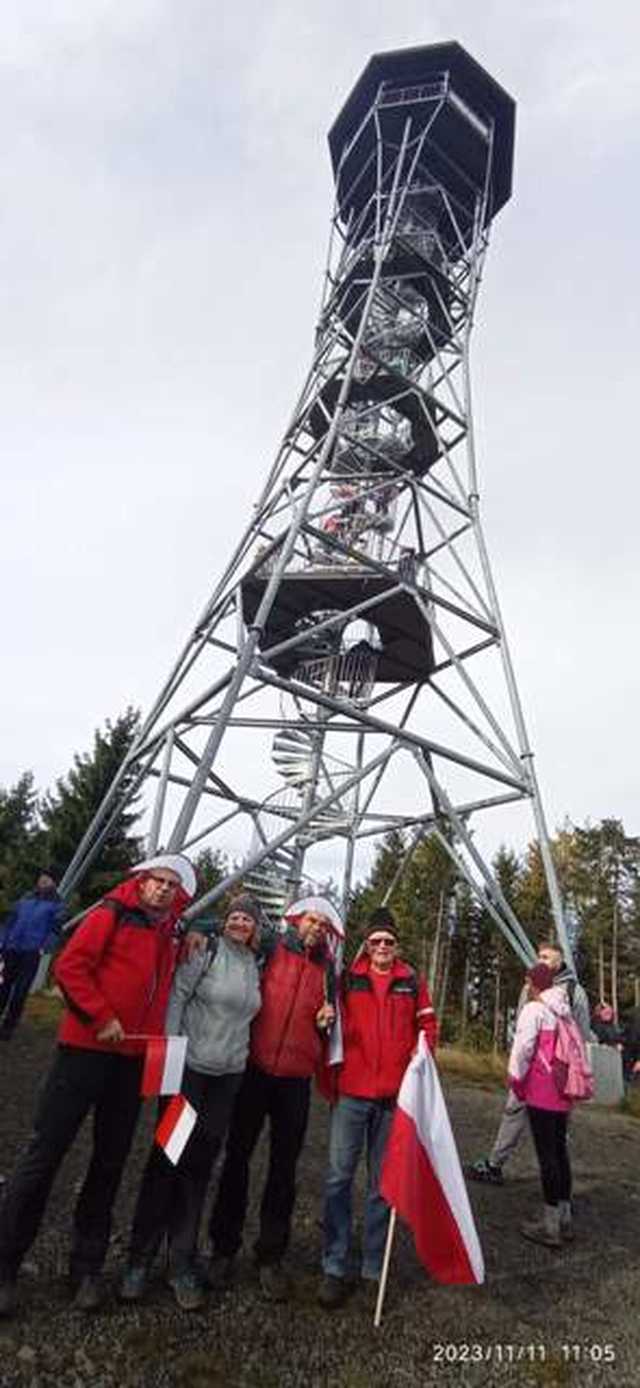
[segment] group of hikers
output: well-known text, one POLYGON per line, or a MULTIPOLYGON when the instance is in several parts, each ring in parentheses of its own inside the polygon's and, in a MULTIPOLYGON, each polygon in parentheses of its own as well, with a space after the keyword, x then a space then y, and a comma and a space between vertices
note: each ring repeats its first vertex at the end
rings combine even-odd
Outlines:
POLYGON ((322 1305, 338 1306, 353 1288, 352 1187, 360 1157, 366 1149, 368 1180, 360 1273, 365 1280, 378 1281, 390 1211, 378 1193, 380 1164, 400 1082, 421 1031, 435 1049, 438 1028, 426 985, 399 957, 398 934, 391 911, 381 907, 370 915, 359 956, 337 981, 334 960, 344 929, 335 909, 324 898, 308 897, 288 908, 283 932, 265 928, 257 902, 244 893, 231 901, 220 929, 180 934, 180 917, 197 890, 193 865, 181 855, 166 854, 145 862, 87 914, 56 957, 53 973, 65 1004, 54 1061, 38 1102, 31 1138, 5 1185, 0 1210, 0 1316, 14 1313, 19 1268, 36 1236, 56 1173, 88 1113, 93 1115, 92 1157, 74 1209, 69 1272, 76 1306, 89 1312, 103 1302, 101 1272, 109 1245, 112 1211, 139 1116, 145 1040, 164 1033, 187 1036, 182 1092, 197 1113, 195 1126, 176 1166, 154 1142, 145 1167, 133 1217, 128 1262, 118 1287, 121 1300, 132 1303, 143 1297, 155 1255, 166 1239, 168 1282, 181 1309, 199 1309, 210 1287, 222 1288, 231 1282, 245 1222, 251 1157, 267 1117, 270 1124, 270 1152, 255 1251, 260 1288, 267 1299, 286 1300, 290 1290, 283 1260, 289 1241, 296 1190, 296 1168, 306 1135, 312 1079, 317 1074, 332 1100, 331 1138, 325 1198, 322 1305), (200 1228, 214 1161, 226 1139, 225 1157, 208 1228, 212 1255, 205 1265, 197 1255, 200 1228), (340 1029, 343 1060, 335 1067, 328 1066, 327 1045, 336 1028, 340 1029))
MULTIPOLYGON (((86 915, 57 953, 52 971, 65 1005, 52 1066, 38 1100, 31 1138, 4 1186, 0 1206, 0 1317, 14 1314, 19 1269, 38 1232, 54 1179, 86 1116, 93 1114, 92 1156, 74 1209, 69 1274, 76 1308, 91 1312, 103 1303, 105 1290, 101 1275, 110 1240, 112 1212, 140 1112, 144 1052, 149 1037, 186 1036, 186 1060, 180 1092, 196 1112, 195 1124, 176 1164, 158 1142, 151 1144, 135 1206, 127 1260, 117 1288, 121 1301, 135 1304, 145 1295, 155 1256, 165 1246, 167 1281, 182 1310, 200 1309, 211 1289, 222 1290, 232 1283, 246 1215, 252 1154, 268 1118, 269 1156, 254 1253, 261 1292, 268 1301, 286 1301, 291 1289, 285 1264, 296 1194, 296 1168, 305 1141, 313 1077, 331 1105, 330 1144, 324 1196, 322 1275, 317 1299, 327 1310, 342 1306, 360 1279, 375 1286, 380 1277, 390 1212, 378 1189, 382 1162, 401 1080, 422 1033, 434 1053, 439 1029, 425 980, 400 957, 398 930, 392 912, 383 905, 370 914, 354 961, 340 970, 344 926, 330 901, 310 895, 290 905, 278 932, 266 924, 258 903, 246 892, 232 899, 220 924, 183 929, 180 918, 196 894, 196 876, 190 860, 179 854, 161 854, 141 864, 86 915), (354 1255, 352 1205, 354 1177, 366 1151, 367 1181, 359 1260, 354 1255), (222 1168, 207 1225, 208 1257, 199 1255, 201 1228, 214 1165, 224 1145, 222 1168)), ((508 1069, 509 1096, 493 1153, 468 1169, 468 1176, 496 1183, 528 1120, 539 1162, 544 1200, 541 1217, 522 1226, 524 1236, 553 1249, 571 1236, 571 1175, 566 1137, 571 1101, 558 1092, 549 1065, 559 1018, 573 1015, 583 1036, 589 1035, 589 1004, 579 984, 564 969, 561 952, 551 943, 539 946, 537 963, 527 972, 508 1069)), ((0 951, 5 970, 0 996, 6 1019, 2 1035, 11 1035, 43 947, 49 949, 60 929, 62 910, 51 875, 42 873, 35 888, 42 935, 21 973, 13 959, 22 902, 9 919, 0 951)))

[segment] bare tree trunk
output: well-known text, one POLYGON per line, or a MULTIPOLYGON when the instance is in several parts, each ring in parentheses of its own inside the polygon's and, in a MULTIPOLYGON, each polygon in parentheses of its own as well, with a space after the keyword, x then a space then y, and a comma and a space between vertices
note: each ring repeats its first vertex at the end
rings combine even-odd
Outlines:
POLYGON ((445 895, 443 890, 440 896, 438 915, 429 966, 428 981, 429 990, 433 999, 435 999, 437 991, 437 982, 440 965, 441 939, 442 927, 444 915, 444 905, 445 895))
POLYGON ((611 967, 611 1001, 614 1017, 614 1021, 618 1023, 618 904, 617 897, 614 901, 612 928, 611 967))
POLYGON ((598 969, 599 991, 599 1000, 604 1001, 606 996, 605 991, 605 977, 604 954, 604 944, 601 937, 598 943, 598 969))
POLYGON ((501 958, 498 952, 496 964, 494 1003, 493 1034, 493 1051, 494 1055, 498 1052, 499 1048, 500 1016, 501 992, 501 958))
POLYGON ((464 1047, 466 1036, 468 1005, 468 995, 470 971, 470 958, 468 952, 465 961, 461 1011, 460 1042, 464 1047))
POLYGON ((634 1005, 636 1008, 640 1007, 640 979, 637 975, 634 979, 634 1005))
POLYGON ((438 1017, 443 1018, 446 1006, 449 979, 451 950, 451 935, 448 933, 442 953, 442 974, 439 997, 439 1002, 436 1010, 438 1017))

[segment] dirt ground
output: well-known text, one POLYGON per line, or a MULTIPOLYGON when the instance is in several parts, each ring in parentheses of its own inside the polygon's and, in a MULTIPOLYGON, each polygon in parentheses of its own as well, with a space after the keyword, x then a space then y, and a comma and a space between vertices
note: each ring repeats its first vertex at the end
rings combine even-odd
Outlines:
MULTIPOLYGON (((152 1108, 144 1115, 120 1196, 108 1269, 111 1294, 105 1308, 90 1318, 70 1308, 64 1274, 73 1196, 86 1161, 87 1134, 82 1135, 59 1176, 41 1233, 21 1277, 20 1311, 15 1320, 0 1322, 0 1383, 3 1388, 216 1388, 386 1388, 506 1384, 529 1388, 575 1385, 627 1388, 640 1383, 640 1254, 639 1121, 621 1114, 593 1109, 577 1112, 571 1126, 577 1221, 577 1242, 557 1254, 528 1244, 518 1234, 519 1221, 540 1199, 532 1149, 528 1137, 513 1163, 504 1189, 470 1187, 487 1269, 486 1284, 479 1288, 449 1288, 431 1284, 417 1262, 405 1230, 397 1237, 383 1327, 373 1331, 373 1307, 366 1293, 358 1291, 344 1309, 329 1314, 317 1306, 321 1202, 328 1113, 317 1101, 301 1166, 290 1266, 295 1280, 292 1301, 283 1307, 267 1306, 259 1297, 249 1253, 256 1220, 252 1209, 236 1286, 195 1315, 179 1312, 159 1273, 140 1309, 119 1307, 113 1291, 123 1255, 133 1201, 152 1126, 152 1108)), ((0 1053, 0 1171, 8 1173, 29 1132, 35 1092, 52 1054, 52 1028, 28 1019, 0 1053)), ((501 1089, 448 1080, 445 1085, 452 1120, 463 1161, 485 1152, 490 1145, 503 1102, 501 1089)), ((253 1188, 259 1188, 264 1155, 259 1151, 253 1188)))

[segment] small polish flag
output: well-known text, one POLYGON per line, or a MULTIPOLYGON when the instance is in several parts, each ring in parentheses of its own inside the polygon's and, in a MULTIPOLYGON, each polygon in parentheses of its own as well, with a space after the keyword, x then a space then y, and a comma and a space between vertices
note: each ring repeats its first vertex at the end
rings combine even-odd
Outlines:
POLYGON ((168 1159, 173 1165, 177 1165, 198 1117, 196 1111, 182 1094, 178 1094, 171 1098, 155 1132, 155 1141, 164 1151, 168 1159))
POLYGON ((187 1049, 187 1038, 183 1036, 149 1037, 146 1044, 145 1061, 141 1086, 142 1097, 150 1097, 158 1095, 178 1094, 181 1086, 187 1049))
POLYGON ((385 1153, 380 1183, 380 1194, 411 1228, 418 1256, 429 1273, 438 1282, 450 1284, 483 1283, 484 1263, 457 1151, 435 1065, 425 1039, 421 1033, 417 1050, 404 1075, 385 1153))

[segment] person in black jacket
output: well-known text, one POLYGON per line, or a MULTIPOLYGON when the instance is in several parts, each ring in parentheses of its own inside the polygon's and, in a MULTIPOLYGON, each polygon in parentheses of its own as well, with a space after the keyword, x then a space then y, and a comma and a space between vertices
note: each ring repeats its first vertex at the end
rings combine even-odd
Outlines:
POLYGON ((593 1009, 592 1020, 592 1029, 599 1043, 616 1047, 621 1046, 623 1039, 623 1029, 615 1020, 612 1005, 605 1003, 600 1003, 593 1009))
POLYGON ((623 1071, 624 1081, 626 1085, 634 1081, 635 1065, 640 1065, 640 1007, 636 1007, 625 1019, 623 1029, 623 1071))

